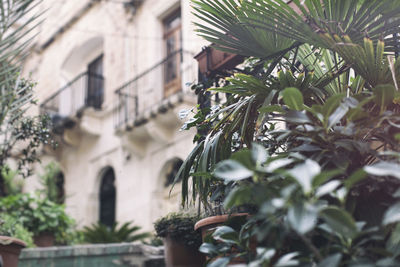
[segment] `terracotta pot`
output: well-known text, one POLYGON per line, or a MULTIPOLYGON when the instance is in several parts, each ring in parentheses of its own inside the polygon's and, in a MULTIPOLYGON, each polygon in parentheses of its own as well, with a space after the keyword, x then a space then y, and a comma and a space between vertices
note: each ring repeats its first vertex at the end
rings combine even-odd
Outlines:
POLYGON ((14 238, 6 236, 0 236, 0 255, 2 259, 3 265, 5 267, 16 267, 18 266, 19 256, 22 249, 26 247, 26 243, 21 240, 14 238))
POLYGON ((54 234, 50 233, 40 233, 39 235, 35 236, 34 236, 33 240, 35 245, 38 247, 49 247, 54 246, 55 241, 55 237, 54 234))
POLYGON ((237 213, 235 214, 228 214, 213 216, 205 218, 197 222, 194 227, 196 231, 197 230, 200 229, 202 234, 203 241, 204 241, 204 237, 209 233, 214 231, 216 227, 220 226, 226 222, 229 218, 240 216, 249 216, 249 214, 247 213, 237 213))
POLYGON ((204 266, 205 260, 205 256, 196 249, 187 246, 178 241, 171 238, 167 236, 164 240, 164 244, 165 248, 164 252, 165 256, 166 267, 199 267, 204 266))
MULTIPOLYGON (((234 214, 228 214, 209 217, 203 219, 199 221, 195 224, 195 230, 201 229, 199 230, 201 230, 203 242, 204 242, 206 236, 214 231, 217 227, 222 225, 229 219, 233 217, 237 217, 248 216, 250 215, 247 213, 238 213, 234 214)), ((232 259, 229 265, 242 264, 246 262, 242 259, 240 258, 235 258, 233 259, 232 259)), ((256 250, 257 244, 256 239, 251 239, 250 242, 250 247, 252 251, 256 252, 256 250)), ((233 250, 232 248, 232 252, 236 252, 233 250)))

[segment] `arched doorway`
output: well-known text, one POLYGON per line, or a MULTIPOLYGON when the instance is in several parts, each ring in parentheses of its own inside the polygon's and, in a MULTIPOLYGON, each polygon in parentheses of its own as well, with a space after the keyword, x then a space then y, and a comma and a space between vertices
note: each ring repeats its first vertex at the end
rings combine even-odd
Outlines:
POLYGON ((115 178, 115 174, 113 168, 107 168, 103 174, 101 180, 99 196, 100 203, 99 212, 99 222, 111 228, 115 222, 116 216, 116 195, 115 178))

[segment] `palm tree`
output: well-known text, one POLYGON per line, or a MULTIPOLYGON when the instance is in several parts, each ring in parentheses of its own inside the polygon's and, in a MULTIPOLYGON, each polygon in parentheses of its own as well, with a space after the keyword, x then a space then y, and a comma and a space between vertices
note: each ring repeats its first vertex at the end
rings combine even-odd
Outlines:
POLYGON ((177 175, 176 180, 182 180, 182 199, 184 204, 199 200, 205 208, 211 210, 213 201, 218 199, 227 209, 245 204, 253 204, 260 210, 236 236, 229 229, 229 240, 226 229, 215 235, 218 240, 228 239, 227 247, 206 245, 203 250, 215 256, 225 255, 215 262, 226 264, 231 258, 222 252, 237 242, 237 249, 253 261, 253 266, 272 266, 284 259, 299 263, 344 266, 357 262, 373 262, 388 257, 388 262, 393 263, 399 254, 393 242, 398 230, 391 232, 397 225, 393 194, 399 188, 400 168, 399 130, 400 126, 400 61, 397 57, 399 51, 400 1, 346 0, 293 0, 290 5, 281 0, 192 0, 194 14, 201 20, 196 24, 198 33, 220 50, 249 57, 246 68, 225 80, 225 86, 207 89, 219 93, 229 93, 227 102, 215 108, 201 110, 189 123, 209 130, 205 139, 198 144, 186 160, 177 175), (243 239, 249 233, 255 233, 261 244, 256 257, 243 251, 243 239), (375 246, 389 254, 367 253, 375 246), (368 233, 373 233, 380 237, 373 242, 368 233), (283 122, 286 127, 275 127, 283 122))
MULTIPOLYGON (((31 35, 37 24, 38 14, 32 14, 39 1, 29 0, 7 0, 0 2, 0 115, 0 166, 5 166, 6 161, 11 157, 18 158, 18 169, 22 171, 22 175, 26 176, 30 174, 30 169, 24 169, 25 164, 34 162, 37 158, 36 151, 40 143, 47 142, 48 138, 47 121, 44 117, 33 117, 25 114, 30 105, 35 104, 33 97, 33 91, 34 83, 22 78, 20 75, 22 64, 29 52, 29 47, 33 38, 31 35), (14 150, 17 144, 23 144, 23 147, 17 151, 14 150)), ((0 195, 4 195, 3 182, 1 178, 0 183, 0 195)))

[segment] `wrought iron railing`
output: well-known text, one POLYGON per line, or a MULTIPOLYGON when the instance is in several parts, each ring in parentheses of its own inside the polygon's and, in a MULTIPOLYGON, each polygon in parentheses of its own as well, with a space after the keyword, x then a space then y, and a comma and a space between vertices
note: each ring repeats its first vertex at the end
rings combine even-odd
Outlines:
POLYGON ((178 50, 173 53, 147 70, 141 73, 120 87, 115 91, 116 95, 116 102, 114 127, 119 128, 130 123, 134 123, 144 114, 159 104, 168 97, 180 93, 187 83, 193 82, 197 76, 195 69, 195 62, 193 58, 193 53, 178 50))
POLYGON ((50 117, 57 116, 65 117, 74 116, 81 110, 86 107, 92 107, 96 109, 101 109, 104 97, 104 80, 103 76, 86 72, 79 75, 44 101, 40 106, 41 112, 50 115, 50 117))

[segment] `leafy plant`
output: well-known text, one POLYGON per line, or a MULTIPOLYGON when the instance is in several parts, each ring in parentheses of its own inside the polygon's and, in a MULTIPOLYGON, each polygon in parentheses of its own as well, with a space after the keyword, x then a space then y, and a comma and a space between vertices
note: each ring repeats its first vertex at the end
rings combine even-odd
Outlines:
POLYGON ((196 249, 200 247, 201 241, 201 237, 200 233, 194 230, 195 223, 199 220, 199 216, 194 216, 187 214, 175 213, 171 213, 166 216, 161 218, 154 223, 154 226, 157 236, 161 238, 170 238, 183 243, 188 246, 196 249))
POLYGON ((39 175, 40 181, 40 182, 43 187, 40 191, 45 197, 51 201, 55 202, 60 204, 64 202, 64 198, 63 193, 62 191, 61 193, 58 185, 60 182, 60 169, 58 165, 54 162, 51 162, 44 167, 45 172, 41 175, 39 175))
POLYGON ((1 168, 1 177, 3 178, 4 186, 4 192, 9 195, 12 195, 22 193, 23 186, 24 184, 23 180, 19 180, 15 179, 18 177, 19 172, 11 169, 8 165, 6 165, 1 168))
POLYGON ((7 236, 8 236, 19 239, 23 241, 27 244, 27 247, 32 247, 34 246, 33 241, 33 234, 26 229, 21 222, 18 221, 18 219, 4 213, 0 213, 0 235, 7 236))
POLYGON ((213 42, 218 49, 251 57, 248 67, 226 79, 215 88, 205 84, 208 92, 227 93, 227 101, 216 106, 199 110, 195 119, 187 123, 186 128, 195 126, 207 131, 204 139, 197 138, 198 144, 183 164, 176 178, 182 180, 182 199, 185 206, 198 200, 207 209, 217 192, 226 210, 245 205, 255 205, 256 211, 239 230, 226 226, 220 226, 200 249, 210 257, 209 266, 225 266, 238 256, 251 266, 399 266, 399 219, 398 208, 400 168, 400 112, 398 37, 400 26, 400 3, 396 1, 294 0, 288 5, 285 1, 247 0, 193 0, 194 13, 202 20, 197 25, 200 35, 213 42), (257 240, 255 248, 250 245, 253 239, 257 240), (288 41, 287 45, 276 45, 288 41))
POLYGON ((1 198, 0 199, 0 207, 1 211, 6 213, 15 218, 19 218, 19 220, 23 225, 26 228, 35 235, 39 235, 42 233, 51 233, 55 235, 57 243, 65 244, 68 232, 74 226, 74 220, 66 214, 64 205, 57 204, 45 198, 41 198, 38 194, 34 195, 28 194, 20 194, 1 198))
MULTIPOLYGON (((19 73, 21 68, 21 63, 29 51, 29 46, 33 36, 31 31, 35 28, 37 19, 40 14, 32 14, 35 5, 33 0, 15 0, 11 1, 0 1, 0 8, 1 18, 0 27, 0 47, 2 48, 0 52, 0 115, 0 166, 4 166, 10 158, 16 159, 18 168, 20 174, 25 177, 30 175, 32 170, 32 163, 39 160, 37 150, 42 144, 51 143, 48 128, 48 118, 44 116, 32 116, 28 115, 27 111, 29 107, 36 104, 33 98, 33 93, 34 83, 26 79, 21 78, 19 73), (25 22, 18 26, 21 21, 25 22)), ((2 176, 0 176, 0 195, 5 195, 4 182, 2 176)))
POLYGON ((131 226, 132 222, 123 223, 119 228, 116 222, 111 228, 100 223, 94 224, 88 227, 88 226, 84 227, 83 231, 84 241, 90 243, 111 243, 130 242, 139 241, 144 239, 150 236, 150 234, 145 232, 143 233, 136 233, 142 228, 139 226, 132 225, 131 226))

